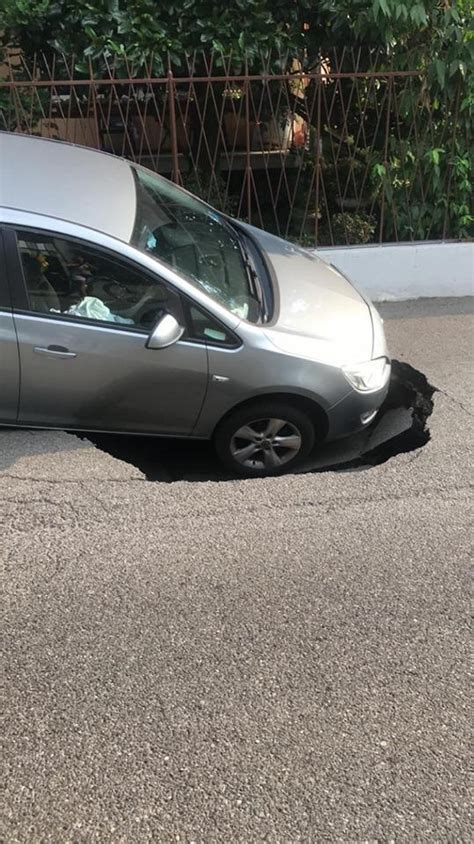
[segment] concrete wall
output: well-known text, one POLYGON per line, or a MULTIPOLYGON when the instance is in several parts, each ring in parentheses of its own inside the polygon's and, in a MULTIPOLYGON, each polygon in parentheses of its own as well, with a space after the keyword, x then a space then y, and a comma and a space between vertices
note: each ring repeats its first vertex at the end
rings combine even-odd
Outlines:
POLYGON ((418 242, 412 243, 321 248, 315 251, 325 261, 334 265, 350 278, 361 291, 365 292, 375 301, 400 300, 424 297, 445 297, 474 295, 474 244, 470 242, 418 242))

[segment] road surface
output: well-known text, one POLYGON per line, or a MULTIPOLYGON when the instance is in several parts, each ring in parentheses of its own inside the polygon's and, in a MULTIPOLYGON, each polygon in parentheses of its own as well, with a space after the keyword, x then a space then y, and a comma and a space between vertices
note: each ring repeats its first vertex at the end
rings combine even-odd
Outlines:
POLYGON ((4 610, 2 626, 4 693, 3 758, 7 774, 1 837, 10 844, 40 842, 211 842, 468 841, 467 751, 469 704, 467 678, 469 600, 468 561, 472 407, 472 301, 446 300, 383 306, 392 355, 421 370, 438 390, 429 424, 432 439, 423 447, 366 470, 302 474, 258 481, 149 483, 139 469, 66 434, 7 430, 0 434, 0 479, 4 610))

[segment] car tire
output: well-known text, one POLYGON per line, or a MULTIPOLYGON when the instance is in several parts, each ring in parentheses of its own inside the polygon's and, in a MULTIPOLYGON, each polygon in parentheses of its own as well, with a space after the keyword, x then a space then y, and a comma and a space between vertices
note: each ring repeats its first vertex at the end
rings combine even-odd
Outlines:
POLYGON ((305 412, 286 403, 271 400, 256 402, 231 412, 217 427, 214 438, 215 449, 220 460, 233 474, 243 477, 259 477, 279 475, 293 470, 305 460, 313 449, 316 434, 314 424, 305 412))

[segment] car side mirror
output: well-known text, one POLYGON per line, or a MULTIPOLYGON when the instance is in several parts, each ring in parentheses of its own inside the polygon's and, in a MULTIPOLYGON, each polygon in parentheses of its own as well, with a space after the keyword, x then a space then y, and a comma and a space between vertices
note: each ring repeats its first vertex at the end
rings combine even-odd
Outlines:
POLYGON ((150 349, 162 349, 170 346, 177 342, 184 334, 184 328, 180 326, 175 317, 171 313, 166 313, 160 319, 154 327, 145 346, 150 349))

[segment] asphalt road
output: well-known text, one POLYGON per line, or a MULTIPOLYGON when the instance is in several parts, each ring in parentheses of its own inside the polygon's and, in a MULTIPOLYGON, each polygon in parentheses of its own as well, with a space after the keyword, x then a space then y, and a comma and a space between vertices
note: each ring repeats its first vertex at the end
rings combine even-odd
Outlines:
POLYGON ((6 842, 212 842, 469 841, 466 745, 470 712, 467 677, 469 601, 468 565, 472 407, 472 302, 444 300, 383 307, 392 355, 417 367, 438 388, 427 446, 364 471, 313 473, 256 481, 149 483, 138 469, 66 434, 12 431, 0 433, 0 555, 4 569, 2 638, 5 685, 2 738, 6 785, 1 835, 6 842))

